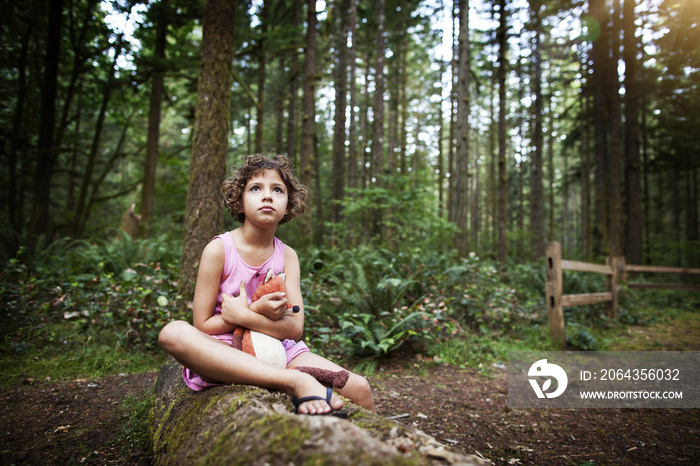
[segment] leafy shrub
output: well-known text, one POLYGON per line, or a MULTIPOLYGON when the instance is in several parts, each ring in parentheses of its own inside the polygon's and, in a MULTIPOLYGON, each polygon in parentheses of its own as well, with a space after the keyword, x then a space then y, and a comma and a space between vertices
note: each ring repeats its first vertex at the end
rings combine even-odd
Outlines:
POLYGON ((591 334, 588 330, 576 324, 574 324, 569 326, 569 330, 567 333, 567 344, 576 348, 586 351, 598 351, 601 347, 600 343, 596 337, 591 334))
POLYGON ((113 242, 57 241, 40 253, 30 256, 22 247, 16 257, 9 261, 0 277, 0 296, 9 321, 19 326, 41 320, 72 323, 80 334, 97 337, 101 331, 119 335, 120 344, 151 348, 155 346, 159 330, 179 309, 176 281, 178 274, 175 252, 181 250, 176 244, 164 237, 147 240, 133 240, 127 236, 113 242))
POLYGON ((464 333, 463 326, 473 331, 494 333, 513 332, 520 326, 543 320, 544 299, 537 305, 528 301, 529 307, 520 305, 515 289, 503 282, 503 276, 492 261, 479 259, 474 253, 465 259, 458 259, 453 253, 426 252, 410 249, 397 253, 385 249, 363 247, 353 250, 343 250, 334 255, 327 252, 315 251, 301 255, 305 274, 302 286, 307 310, 307 330, 316 350, 328 353, 339 353, 375 358, 394 352, 409 342, 418 350, 449 340, 464 333))
POLYGON ((462 259, 455 265, 446 270, 444 274, 447 287, 448 300, 454 312, 456 318, 465 325, 476 331, 494 331, 498 332, 511 331, 518 325, 527 325, 533 321, 544 318, 541 310, 544 305, 544 298, 540 301, 536 298, 526 301, 527 306, 522 305, 517 292, 518 284, 505 282, 503 273, 499 272, 496 263, 491 260, 480 259, 474 252, 467 257, 462 259))
POLYGON ((433 301, 426 296, 425 267, 406 260, 407 254, 396 254, 386 249, 361 247, 354 250, 344 250, 334 254, 318 251, 303 254, 302 268, 307 273, 302 284, 307 312, 307 328, 314 343, 323 352, 351 353, 360 356, 378 357, 395 351, 408 341, 424 342, 431 337, 433 328, 442 321, 446 313, 444 308, 426 304, 433 301))

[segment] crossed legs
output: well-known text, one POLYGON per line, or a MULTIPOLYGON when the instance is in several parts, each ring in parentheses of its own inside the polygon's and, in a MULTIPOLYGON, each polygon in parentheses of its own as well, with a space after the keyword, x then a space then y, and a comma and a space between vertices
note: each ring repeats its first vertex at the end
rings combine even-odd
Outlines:
MULTIPOLYGON (((159 342, 176 360, 196 373, 205 380, 219 382, 252 385, 281 391, 298 398, 311 395, 325 398, 326 389, 310 375, 296 370, 282 369, 268 365, 255 357, 238 350, 202 332, 185 321, 176 321, 168 324, 160 331, 159 342)), ((368 409, 374 410, 370 386, 363 377, 351 374, 345 387, 338 392, 368 409)), ((303 414, 321 414, 340 409, 343 405, 342 400, 333 394, 329 406, 324 400, 311 400, 300 405, 298 411, 303 414)), ((289 366, 303 365, 321 367, 338 371, 340 367, 319 356, 306 352, 296 357, 289 366)))

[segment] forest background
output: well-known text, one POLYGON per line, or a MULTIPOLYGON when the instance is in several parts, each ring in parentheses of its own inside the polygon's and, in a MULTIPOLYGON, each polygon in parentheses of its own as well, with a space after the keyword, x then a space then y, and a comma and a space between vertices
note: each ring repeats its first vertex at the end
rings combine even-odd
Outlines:
MULTIPOLYGON (((628 263, 697 267, 700 260, 698 175, 700 135, 700 4, 692 0, 539 0, 449 1, 339 0, 331 2, 272 0, 152 1, 34 0, 3 3, 0 100, 3 205, 0 229, 5 332, 12 354, 28 350, 27 336, 46 320, 60 323, 43 337, 69 345, 67 335, 95 336, 101 328, 114 335, 116 348, 154 349, 159 328, 172 318, 185 316, 200 251, 211 237, 236 225, 225 217, 218 189, 229 168, 250 152, 289 155, 312 194, 306 215, 279 229, 280 238, 301 252, 310 339, 322 353, 352 350, 371 361, 410 342, 445 344, 455 335, 501 337, 546 340, 543 257, 546 240, 561 241, 565 258, 601 262, 606 255, 625 255, 628 263)), ((573 318, 568 342, 586 350, 604 345, 579 324, 601 316, 594 305, 573 318)), ((571 273, 566 292, 603 290, 599 282, 571 273)), ((493 345, 476 345, 477 352, 496 355, 493 345)), ((621 322, 638 322, 640 316, 621 312, 621 322)))

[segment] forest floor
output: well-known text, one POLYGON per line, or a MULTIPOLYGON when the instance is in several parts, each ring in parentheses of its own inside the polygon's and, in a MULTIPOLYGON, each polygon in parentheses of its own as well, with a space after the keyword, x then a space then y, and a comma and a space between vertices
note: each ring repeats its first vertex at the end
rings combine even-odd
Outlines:
MULTIPOLYGON (((696 409, 510 409, 507 405, 507 373, 500 367, 491 367, 487 372, 436 364, 418 357, 389 359, 370 379, 374 389, 379 414, 416 427, 464 454, 480 456, 496 464, 553 464, 572 465, 610 464, 623 465, 658 464, 700 464, 700 417, 696 409)), ((0 464, 40 464, 44 465, 87 464, 147 465, 151 461, 146 452, 133 444, 136 440, 122 433, 129 420, 129 399, 142 399, 152 390, 157 372, 148 372, 143 374, 114 376, 98 380, 49 381, 28 381, 0 391, 0 464)), ((647 341, 653 349, 700 351, 700 319, 690 319, 680 324, 630 328, 629 342, 647 341)))

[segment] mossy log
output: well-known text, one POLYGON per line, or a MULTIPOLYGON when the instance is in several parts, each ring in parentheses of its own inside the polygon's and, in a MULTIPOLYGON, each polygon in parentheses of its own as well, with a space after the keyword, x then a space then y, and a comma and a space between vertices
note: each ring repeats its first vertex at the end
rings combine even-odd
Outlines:
POLYGON ((159 465, 206 465, 210 464, 243 465, 280 465, 331 464, 335 465, 408 464, 483 464, 478 458, 464 456, 449 450, 434 439, 422 432, 383 418, 346 401, 343 410, 349 417, 295 415, 289 396, 255 387, 232 385, 213 388, 200 392, 191 391, 182 381, 181 366, 171 358, 163 368, 156 382, 154 406, 149 415, 149 426, 155 463, 159 465))

